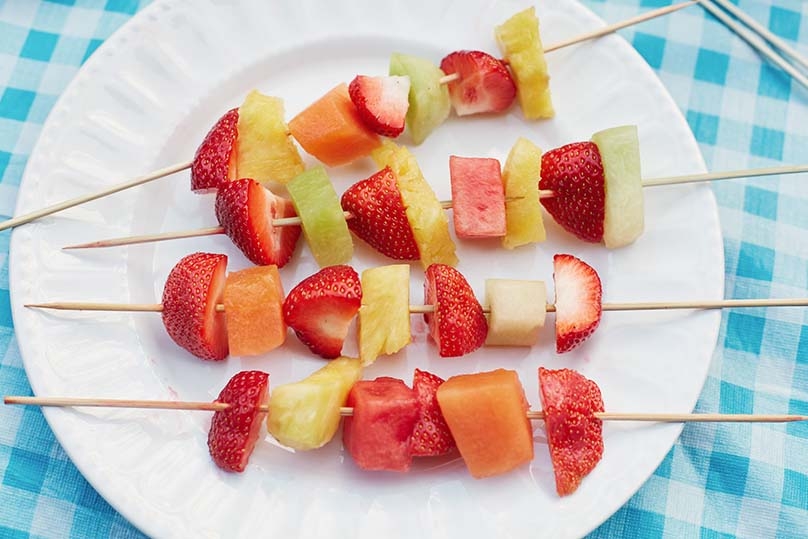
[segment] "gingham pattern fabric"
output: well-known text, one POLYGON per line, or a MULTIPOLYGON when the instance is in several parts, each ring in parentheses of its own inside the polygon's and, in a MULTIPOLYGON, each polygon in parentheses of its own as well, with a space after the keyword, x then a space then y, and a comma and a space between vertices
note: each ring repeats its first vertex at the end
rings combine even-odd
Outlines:
MULTIPOLYGON (((772 425, 718 424, 687 424, 679 441, 640 491, 590 537, 681 537, 726 538, 808 537, 808 424, 772 425)), ((622 31, 658 74, 689 121, 710 170, 808 163, 808 90, 793 82, 696 5, 684 11, 622 31)), ((0 0, 0 216, 11 216, 24 166, 50 108, 83 62, 118 27, 146 3, 132 0, 0 0)), ((142 537, 140 533, 106 504, 69 461, 37 408, 0 406, 0 538, 48 537, 142 537)), ((726 260, 726 297, 808 297, 808 175, 714 183, 719 204, 726 260)), ((697 406, 699 412, 808 414, 808 309, 748 309, 725 311, 709 376, 697 406)), ((9 232, 0 233, 0 394, 31 394, 17 347, 9 308, 8 259, 9 232)), ((808 4, 799 0, 735 0, 739 6, 808 56, 808 4)), ((611 22, 670 2, 651 0, 583 0, 585 4, 611 22)))

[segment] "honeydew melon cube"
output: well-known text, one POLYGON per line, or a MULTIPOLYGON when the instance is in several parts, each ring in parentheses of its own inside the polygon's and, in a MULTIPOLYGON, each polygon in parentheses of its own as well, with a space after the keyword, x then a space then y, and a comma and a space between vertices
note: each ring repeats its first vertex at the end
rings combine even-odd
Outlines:
POLYGON ((442 70, 427 59, 400 53, 393 53, 390 59, 389 74, 395 76, 409 76, 411 84, 409 94, 409 106, 406 116, 405 123, 415 144, 421 144, 434 129, 445 121, 449 115, 451 108, 451 104, 447 84, 441 84, 440 79, 446 75, 442 70))
POLYGON ((544 326, 546 315, 547 292, 545 282, 533 280, 486 279, 485 284, 486 301, 490 309, 488 318, 489 326, 486 345, 519 346, 532 346, 537 343, 540 329, 544 326))

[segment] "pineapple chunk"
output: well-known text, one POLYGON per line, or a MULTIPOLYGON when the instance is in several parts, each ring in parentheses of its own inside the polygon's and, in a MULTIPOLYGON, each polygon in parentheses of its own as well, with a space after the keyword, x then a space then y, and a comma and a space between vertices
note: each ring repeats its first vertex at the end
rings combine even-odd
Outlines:
POLYGON ((237 173, 239 178, 251 178, 261 183, 276 182, 284 184, 302 172, 305 168, 301 157, 290 136, 288 127, 284 120, 284 107, 281 99, 264 95, 254 90, 247 95, 239 110, 237 149, 237 173))
POLYGON ((547 294, 544 282, 538 281, 499 279, 486 279, 486 301, 490 308, 489 323, 486 345, 524 346, 532 346, 537 343, 540 329, 545 325, 547 294))
POLYGON ((394 173, 408 220, 412 229, 414 238, 418 247, 424 269, 435 262, 455 266, 458 262, 455 245, 450 235, 448 221, 444 210, 430 186, 424 178, 415 158, 407 148, 386 140, 381 146, 372 152, 372 157, 380 168, 390 166, 394 173))
POLYGON ((409 301, 409 288, 410 266, 406 264, 395 264, 368 269, 362 272, 361 282, 363 291, 359 317, 359 339, 360 357, 364 366, 373 363, 378 356, 393 354, 406 346, 411 340, 409 301))
POLYGON ((308 377, 301 381, 279 386, 273 390, 270 397, 267 427, 270 434, 284 445, 297 450, 309 450, 321 447, 332 439, 340 425, 340 407, 344 406, 351 388, 361 377, 362 369, 360 361, 354 358, 341 357, 331 361, 308 377))
POLYGON ((539 22, 533 6, 516 14, 495 29, 495 35, 504 58, 508 63, 516 79, 517 93, 524 116, 528 119, 552 118, 555 113, 553 108, 549 86, 549 75, 539 32, 539 22))
POLYGON ((546 241, 546 235, 540 202, 538 196, 538 183, 540 178, 542 150, 527 139, 520 137, 509 153, 503 171, 503 180, 505 192, 506 234, 501 242, 505 248, 510 249, 523 245, 546 241))

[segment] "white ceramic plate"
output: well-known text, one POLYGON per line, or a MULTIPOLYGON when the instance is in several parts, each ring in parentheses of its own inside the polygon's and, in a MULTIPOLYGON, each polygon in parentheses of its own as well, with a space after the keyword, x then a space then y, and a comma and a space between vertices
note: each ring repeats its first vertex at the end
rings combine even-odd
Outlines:
MULTIPOLYGON (((350 537, 571 537, 586 534, 619 508, 652 473, 680 433, 680 425, 607 424, 604 459, 574 495, 560 499, 557 494, 541 425, 536 425, 536 456, 532 464, 500 478, 472 481, 460 461, 420 462, 409 475, 362 473, 343 453, 339 439, 320 451, 294 455, 267 440, 259 445, 245 474, 226 474, 212 465, 206 449, 208 413, 51 409, 44 412, 54 432, 82 473, 117 510, 154 537, 318 537, 325 534, 350 537)), ((148 7, 107 42, 85 66, 55 106, 27 167, 17 213, 92 191, 164 165, 189 159, 208 127, 253 88, 285 98, 288 118, 336 84, 358 74, 385 74, 390 52, 403 51, 437 60, 459 47, 496 51, 492 27, 526 6, 524 2, 422 0, 402 2, 245 1, 241 2, 167 0, 148 7)), ((298 380, 322 365, 291 334, 285 347, 261 358, 205 363, 188 355, 168 340, 157 314, 47 313, 21 308, 25 302, 52 300, 158 302, 166 275, 181 256, 199 250, 229 253, 231 271, 248 264, 224 236, 90 252, 62 252, 63 245, 115 236, 216 225, 210 197, 190 194, 188 172, 79 207, 15 230, 12 241, 11 286, 15 325, 29 379, 36 394, 138 398, 213 399, 233 372, 254 367, 270 372, 272 385, 298 380)), ((517 107, 501 117, 451 119, 414 151, 439 198, 449 199, 448 158, 450 154, 504 158, 518 136, 526 136, 546 149, 590 137, 594 131, 621 124, 639 125, 644 177, 700 172, 705 168, 688 127, 659 81, 631 47, 616 36, 549 54, 557 117, 550 122, 526 123, 517 107)), ((541 345, 528 349, 483 349, 460 359, 439 359, 419 319, 413 318, 414 342, 406 351, 372 365, 365 376, 392 375, 409 381, 416 365, 443 376, 506 367, 518 370, 534 408, 538 406, 536 367, 575 367, 600 384, 608 411, 687 412, 693 408, 705 377, 720 320, 717 312, 606 313, 598 333, 575 353, 555 355, 550 322, 541 345)), ((600 272, 607 301, 716 299, 723 293, 722 245, 714 200, 707 186, 646 189, 647 231, 634 245, 615 251, 581 243, 550 223, 547 243, 508 253, 495 242, 459 243, 460 268, 481 297, 486 277, 542 278, 552 287, 552 254, 566 251, 582 257, 600 272)), ((546 45, 603 24, 577 3, 559 0, 538 5, 546 45)), ((304 247, 282 273, 287 290, 317 268, 304 247)), ((374 172, 367 161, 330 172, 338 191, 374 172)), ((388 262, 360 245, 354 262, 357 269, 388 262)), ((414 265, 411 301, 421 302, 422 272, 414 265)))

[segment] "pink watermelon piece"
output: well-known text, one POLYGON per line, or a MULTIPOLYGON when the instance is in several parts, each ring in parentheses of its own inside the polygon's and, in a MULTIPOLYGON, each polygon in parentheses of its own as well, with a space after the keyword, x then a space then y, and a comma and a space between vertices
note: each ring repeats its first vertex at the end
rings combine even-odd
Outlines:
POLYGON ((378 470, 408 472, 412 459, 410 447, 413 430, 419 415, 419 407, 415 392, 406 385, 402 380, 388 377, 380 377, 371 381, 365 380, 355 383, 349 394, 346 405, 353 408, 353 415, 345 418, 343 428, 343 444, 359 467, 364 470, 378 470))
POLYGON ((463 238, 501 237, 506 234, 505 197, 499 160, 491 158, 474 158, 451 156, 449 164, 452 196, 454 228, 457 236, 463 238))

